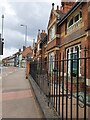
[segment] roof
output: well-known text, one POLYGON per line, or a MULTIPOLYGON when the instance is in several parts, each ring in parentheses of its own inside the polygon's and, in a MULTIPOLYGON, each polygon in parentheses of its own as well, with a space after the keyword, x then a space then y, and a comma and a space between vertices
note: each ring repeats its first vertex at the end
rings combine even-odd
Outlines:
POLYGON ((56 20, 60 19, 59 20, 66 14, 64 13, 60 10, 56 10, 58 9, 54 10, 55 9, 52 10, 51 11, 48 24, 48 27, 52 18, 52 16, 51 18, 52 14, 55 14, 55 16, 57 19, 56 20))
POLYGON ((40 39, 42 40, 46 35, 46 33, 40 33, 40 39))
POLYGON ((22 56, 25 57, 28 55, 32 56, 33 52, 31 46, 26 48, 25 49, 22 53, 22 56))
POLYGON ((61 19, 58 23, 58 25, 61 25, 68 17, 69 16, 80 6, 83 1, 84 0, 78 0, 73 6, 61 19))
POLYGON ((4 58, 3 57, 2 61, 6 60, 11 56, 4 58))
POLYGON ((17 52, 12 55, 16 55, 20 53, 18 52, 17 52))
POLYGON ((60 10, 56 11, 58 10, 54 10, 60 15, 60 19, 61 18, 66 14, 64 13, 60 10))

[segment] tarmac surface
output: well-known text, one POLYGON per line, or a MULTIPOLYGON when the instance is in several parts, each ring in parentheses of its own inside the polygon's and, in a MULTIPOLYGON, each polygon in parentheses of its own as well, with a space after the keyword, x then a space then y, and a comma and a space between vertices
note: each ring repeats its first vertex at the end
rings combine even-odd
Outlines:
MULTIPOLYGON (((41 110, 35 98, 33 91, 29 82, 28 79, 25 79, 25 69, 23 68, 7 67, 2 69, 2 118, 43 118, 43 115, 41 110)), ((1 91, 0 93, 1 95, 1 91)))

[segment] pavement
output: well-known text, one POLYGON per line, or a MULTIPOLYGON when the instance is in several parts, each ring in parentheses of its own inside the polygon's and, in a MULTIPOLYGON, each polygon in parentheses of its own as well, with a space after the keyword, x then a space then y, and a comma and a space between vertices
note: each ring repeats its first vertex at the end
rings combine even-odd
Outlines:
POLYGON ((41 108, 44 115, 44 118, 47 120, 61 120, 60 116, 59 116, 52 105, 53 104, 48 104, 49 101, 48 100, 46 96, 40 88, 35 81, 31 76, 30 74, 28 78, 29 80, 31 85, 34 92, 34 93, 39 105, 40 105, 40 109, 41 108))
POLYGON ((44 117, 41 109, 40 108, 40 107, 36 99, 31 86, 28 80, 28 79, 25 78, 25 69, 23 68, 7 67, 8 68, 3 68, 2 71, 2 93, 0 91, 0 95, 2 94, 2 118, 42 118, 44 117))

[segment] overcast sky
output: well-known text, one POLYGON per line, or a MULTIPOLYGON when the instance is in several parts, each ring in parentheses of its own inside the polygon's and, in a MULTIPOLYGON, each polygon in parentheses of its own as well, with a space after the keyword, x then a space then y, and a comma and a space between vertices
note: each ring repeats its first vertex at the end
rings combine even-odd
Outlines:
MULTIPOLYGON (((38 31, 38 29, 43 30, 47 30, 47 26, 51 9, 53 1, 55 4, 55 9, 58 4, 60 7, 60 0, 43 0, 43 2, 42 2, 39 0, 34 1, 30 0, 3 0, 1 1, 0 2, 0 15, 1 17, 3 13, 4 15, 4 40, 5 38, 4 45, 4 53, 3 58, 9 56, 18 51, 18 49, 23 47, 24 44, 25 46, 25 27, 21 27, 20 25, 22 24, 27 25, 27 44, 28 46, 32 45, 33 39, 37 40, 36 39, 38 31)), ((1 32, 2 20, 1 18, 0 27, 0 34, 1 32)))

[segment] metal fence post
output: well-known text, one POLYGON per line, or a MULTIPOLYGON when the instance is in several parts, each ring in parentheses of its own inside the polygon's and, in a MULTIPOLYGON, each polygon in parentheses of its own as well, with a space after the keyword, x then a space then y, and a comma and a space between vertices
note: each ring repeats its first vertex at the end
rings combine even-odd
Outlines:
POLYGON ((86 48, 85 46, 84 53, 84 120, 86 120, 86 48))

